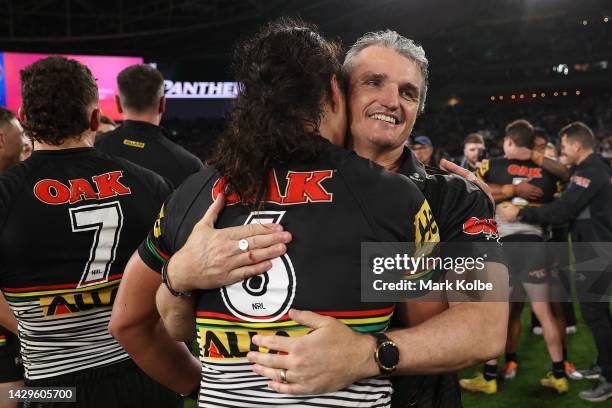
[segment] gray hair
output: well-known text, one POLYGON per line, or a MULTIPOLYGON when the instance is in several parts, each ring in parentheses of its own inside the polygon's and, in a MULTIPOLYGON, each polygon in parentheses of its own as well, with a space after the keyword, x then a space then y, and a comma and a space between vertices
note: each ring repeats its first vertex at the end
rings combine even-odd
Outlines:
POLYGON ((419 97, 419 111, 421 114, 424 110, 428 86, 428 61, 423 47, 414 41, 399 34, 395 31, 387 29, 388 30, 367 33, 361 37, 351 46, 346 55, 342 68, 342 73, 345 80, 348 81, 353 68, 354 61, 360 52, 366 48, 372 46, 382 46, 393 50, 412 61, 416 63, 420 70, 423 81, 419 97))

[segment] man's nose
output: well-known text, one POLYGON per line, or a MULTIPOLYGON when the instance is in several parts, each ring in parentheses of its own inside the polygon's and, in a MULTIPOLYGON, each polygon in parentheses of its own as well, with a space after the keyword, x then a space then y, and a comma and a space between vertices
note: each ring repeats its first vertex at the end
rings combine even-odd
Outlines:
POLYGON ((382 88, 380 97, 379 102, 386 108, 392 111, 399 109, 399 89, 397 85, 392 84, 388 84, 388 85, 382 88))

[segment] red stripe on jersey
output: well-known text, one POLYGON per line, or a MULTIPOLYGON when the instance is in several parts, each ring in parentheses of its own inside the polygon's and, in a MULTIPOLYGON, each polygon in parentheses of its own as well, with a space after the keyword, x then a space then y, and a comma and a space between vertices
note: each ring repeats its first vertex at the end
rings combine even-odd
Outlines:
MULTIPOLYGON (((48 290, 61 289, 70 289, 78 287, 78 283, 73 283, 71 284, 62 284, 41 286, 37 286, 22 288, 2 288, 3 291, 17 293, 43 290, 44 291, 48 290)), ((122 278, 122 273, 109 276, 107 283, 114 280, 122 278)))

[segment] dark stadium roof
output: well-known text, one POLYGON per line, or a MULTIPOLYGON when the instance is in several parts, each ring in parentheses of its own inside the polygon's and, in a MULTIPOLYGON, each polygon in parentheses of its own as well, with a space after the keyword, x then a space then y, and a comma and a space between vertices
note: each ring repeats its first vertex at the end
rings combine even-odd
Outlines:
POLYGON ((566 64, 572 69, 578 64, 588 64, 589 70, 601 62, 612 62, 612 21, 605 23, 604 18, 612 15, 612 3, 608 0, 426 0, 184 0, 0 0, 0 51, 120 55, 139 55, 156 62, 192 61, 226 68, 234 44, 251 33, 264 22, 282 15, 298 16, 317 24, 328 37, 342 39, 344 44, 349 44, 366 31, 391 28, 424 44, 431 62, 431 79, 437 93, 445 95, 472 93, 511 92, 515 89, 554 89, 563 86, 594 86, 612 88, 610 69, 600 72, 594 69, 587 74, 560 76, 552 71, 553 65, 566 64))
MULTIPOLYGON (((455 39, 457 35, 472 32, 486 32, 490 26, 515 26, 518 31, 526 25, 539 25, 552 21, 579 29, 579 20, 600 18, 607 12, 612 15, 612 4, 606 0, 517 0, 495 1, 469 0, 456 1, 440 0, 310 0, 151 0, 3 0, 0 4, 0 49, 5 50, 71 52, 105 54, 143 54, 147 56, 182 56, 196 54, 205 57, 225 57, 237 39, 251 32, 262 23, 274 17, 284 15, 298 15, 317 24, 328 36, 339 36, 349 43, 367 30, 390 28, 423 41, 432 38, 455 39)), ((468 43, 475 39, 465 38, 468 43)))

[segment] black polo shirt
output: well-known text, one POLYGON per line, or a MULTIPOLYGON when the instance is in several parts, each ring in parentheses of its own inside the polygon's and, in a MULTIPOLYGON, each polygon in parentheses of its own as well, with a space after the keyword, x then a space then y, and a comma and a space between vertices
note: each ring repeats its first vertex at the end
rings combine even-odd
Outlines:
POLYGON ((108 154, 124 158, 130 161, 155 172, 171 181, 176 189, 188 176, 203 169, 203 165, 200 159, 177 144, 169 140, 163 128, 147 122, 129 120, 125 120, 121 127, 96 137, 95 147, 108 154))

